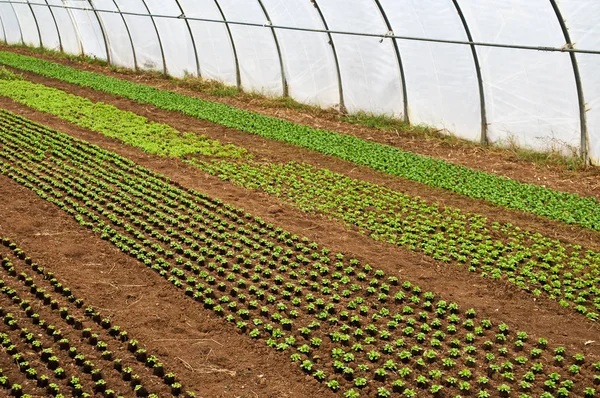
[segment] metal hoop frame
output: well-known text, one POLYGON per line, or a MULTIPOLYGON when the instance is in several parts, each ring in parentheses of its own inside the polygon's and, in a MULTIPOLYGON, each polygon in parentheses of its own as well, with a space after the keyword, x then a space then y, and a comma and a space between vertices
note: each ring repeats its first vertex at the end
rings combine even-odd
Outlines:
MULTIPOLYGON (((583 161, 587 164, 589 161, 589 153, 588 149, 589 143, 587 124, 585 99, 576 53, 569 53, 574 75, 577 92, 580 117, 580 155, 583 161)), ((573 48, 574 43, 572 41, 566 24, 556 0, 549 0, 554 11, 568 47, 573 48)))
MULTIPOLYGON (((487 130, 488 132, 488 127, 486 105, 484 84, 477 50, 474 45, 470 45, 478 83, 480 103, 480 117, 481 121, 480 144, 486 146, 489 144, 487 130)), ((460 6, 457 0, 452 0, 465 31, 465 33, 469 41, 472 42, 473 38, 468 24, 460 6)))
MULTIPOLYGON (((396 39, 392 37, 392 41, 399 70, 401 83, 402 87, 403 97, 403 119, 404 123, 409 124, 410 122, 409 113, 408 94, 406 85, 406 81, 404 68, 400 51, 399 46, 396 39)), ((388 30, 388 32, 393 32, 393 28, 381 3, 380 0, 374 0, 376 5, 382 16, 388 30)))
POLYGON ((239 91, 242 89, 241 74, 239 59, 235 43, 231 29, 221 6, 218 1, 219 0, 214 0, 215 5, 217 8, 222 18, 229 36, 230 41, 232 48, 236 70, 236 85, 239 91))
POLYGON ((257 0, 267 20, 269 26, 271 26, 271 31, 278 55, 280 67, 282 81, 283 97, 289 97, 289 91, 282 53, 278 37, 275 30, 271 25, 272 25, 270 17, 262 1, 263 0, 257 0))
MULTIPOLYGON (((488 127, 484 81, 477 47, 482 46, 528 50, 559 52, 568 52, 573 70, 579 106, 580 134, 580 155, 585 162, 589 162, 589 142, 584 91, 576 53, 600 54, 600 50, 588 49, 575 49, 557 0, 548 0, 554 12, 566 43, 563 48, 541 47, 495 43, 475 42, 467 20, 460 6, 460 0, 451 0, 461 21, 468 41, 434 39, 397 36, 393 34, 393 27, 380 0, 373 0, 379 11, 388 30, 386 35, 331 31, 317 0, 310 0, 324 26, 324 30, 276 26, 271 23, 269 13, 262 0, 257 0, 268 22, 262 26, 271 30, 279 58, 284 96, 289 94, 283 53, 277 34, 277 29, 290 29, 326 33, 333 53, 339 91, 340 111, 345 112, 343 81, 338 54, 336 50, 334 36, 336 34, 366 36, 392 40, 403 92, 403 117, 405 122, 410 122, 409 113, 409 96, 404 68, 398 40, 410 40, 468 45, 470 46, 479 89, 481 127, 480 142, 484 145, 488 145, 488 127)), ((185 20, 194 49, 198 76, 201 76, 200 58, 189 20, 196 20, 210 22, 219 22, 225 24, 231 44, 235 62, 237 87, 241 89, 241 75, 238 55, 230 24, 260 26, 261 24, 232 21, 228 21, 218 0, 213 0, 223 20, 212 20, 200 18, 187 18, 179 0, 174 0, 181 13, 179 17, 185 20)), ((94 13, 103 36, 107 61, 111 64, 110 45, 105 28, 99 15, 102 12, 116 12, 109 10, 99 10, 94 7, 93 0, 86 0, 90 8, 83 8, 54 5, 45 0, 45 5, 50 10, 59 39, 60 47, 63 51, 63 42, 58 23, 52 8, 78 9, 94 13)), ((33 6, 45 6, 40 3, 32 3, 28 0, 23 1, 0 0, 1 3, 9 3, 19 28, 21 40, 24 45, 24 39, 22 25, 13 3, 27 4, 36 24, 40 46, 44 47, 41 31, 33 6)), ((168 72, 162 40, 154 17, 172 18, 171 16, 153 15, 145 1, 141 0, 154 27, 161 53, 164 74, 168 72)), ((125 14, 145 16, 145 14, 125 13, 120 10, 116 0, 112 0, 125 25, 129 38, 136 68, 138 68, 137 56, 129 26, 124 16, 125 14)), ((5 40, 7 34, 4 22, 0 14, 5 40)))
POLYGON ((183 18, 186 24, 192 44, 193 48, 196 66, 196 72, 198 77, 202 77, 201 71, 199 57, 197 48, 195 38, 192 31, 189 20, 185 17, 185 13, 179 1, 180 0, 174 0, 181 13, 181 15, 183 18))
POLYGON ((329 44, 331 47, 334 59, 335 64, 338 83, 339 101, 339 111, 345 114, 347 110, 345 104, 343 84, 340 65, 338 56, 334 41, 333 36, 329 31, 329 27, 324 15, 316 0, 311 0, 323 24, 328 36, 329 44))

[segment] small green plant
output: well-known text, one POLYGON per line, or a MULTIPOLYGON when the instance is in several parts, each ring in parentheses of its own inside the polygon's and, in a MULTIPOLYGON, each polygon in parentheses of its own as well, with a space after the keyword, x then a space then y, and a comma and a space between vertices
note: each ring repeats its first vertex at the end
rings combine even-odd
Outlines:
POLYGON ((0 80, 5 80, 9 81, 14 80, 23 80, 23 76, 20 74, 14 73, 3 66, 1 67, 0 68, 0 80))

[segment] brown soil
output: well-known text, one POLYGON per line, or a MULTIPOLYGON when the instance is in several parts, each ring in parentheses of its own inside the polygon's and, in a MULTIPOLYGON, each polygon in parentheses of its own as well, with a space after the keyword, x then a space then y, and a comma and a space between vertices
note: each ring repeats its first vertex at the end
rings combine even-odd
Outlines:
POLYGON ((271 349, 254 341, 248 336, 238 334, 220 318, 203 309, 142 264, 130 258, 79 225, 53 205, 41 200, 32 192, 17 185, 5 177, 0 177, 0 235, 11 238, 36 261, 51 271, 80 298, 97 309, 142 342, 148 351, 159 357, 167 370, 175 372, 186 387, 197 392, 198 397, 280 397, 333 396, 330 392, 311 378, 307 380, 290 362, 286 355, 276 353, 271 349))
MULTIPOLYGON (((242 374, 239 364, 252 368, 251 356, 238 358, 243 348, 234 341, 244 342, 267 362, 260 372, 268 376, 267 370, 284 364, 292 369, 281 378, 272 376, 265 389, 289 387, 288 394, 296 390, 292 380, 298 380, 300 373, 291 366, 288 359, 253 345, 249 338, 238 335, 193 303, 176 297, 182 294, 169 294, 172 289, 157 281, 159 277, 120 254, 103 242, 83 231, 50 205, 42 202, 31 193, 3 178, 2 210, 7 216, 0 230, 20 241, 48 260, 74 288, 80 289, 87 300, 107 300, 98 306, 115 313, 115 320, 142 337, 150 344, 159 326, 174 325, 161 333, 175 339, 173 346, 161 344, 162 352, 171 358, 178 357, 198 367, 198 356, 205 358, 210 350, 225 350, 236 346, 236 351, 224 351, 218 366, 229 370, 236 369, 242 374), (215 339, 225 345, 210 344, 202 354, 189 355, 190 347, 181 344, 191 334, 193 338, 215 339), (140 298, 144 299, 134 305, 147 304, 139 308, 141 316, 129 319, 126 306, 140 298), (157 314, 156 304, 168 298, 164 306, 172 302, 171 310, 157 314), (163 286, 159 292, 135 288, 137 284, 163 286), (41 230, 61 233, 51 237, 34 235, 41 230), (122 262, 127 268, 113 267, 116 262, 112 258, 122 262), (117 279, 112 276, 117 269, 125 273, 117 279), (210 331, 209 326, 219 325, 217 331, 210 331), (191 329, 186 325, 186 321, 198 326, 191 329), (278 380, 292 381, 284 385, 278 384, 278 380), (163 320, 155 319, 158 314, 163 320)), ((600 342, 589 342, 597 339, 598 326, 564 309, 554 302, 535 298, 507 283, 488 280, 397 247, 378 243, 339 224, 320 217, 304 214, 266 195, 242 189, 207 175, 177 160, 156 158, 110 139, 4 100, 0 105, 34 120, 117 153, 165 175, 184 185, 243 208, 267 221, 300 235, 305 235, 334 250, 351 254, 403 279, 408 279, 466 308, 474 307, 481 316, 509 323, 516 329, 529 331, 537 336, 545 336, 554 344, 564 345, 592 356, 600 356, 600 342)), ((201 379, 203 383, 217 383, 216 391, 222 392, 226 384, 240 389, 238 382, 222 380, 223 374, 218 374, 212 379, 201 379)), ((251 386, 252 377, 242 381, 241 385, 251 386)), ((319 385, 307 383, 304 388, 317 389, 319 385)))
MULTIPOLYGON (((359 166, 353 163, 281 142, 269 140, 262 137, 248 134, 178 113, 166 111, 149 105, 141 105, 131 100, 51 79, 30 73, 25 73, 26 78, 34 82, 54 87, 73 94, 88 98, 93 101, 111 104, 122 110, 129 111, 154 121, 167 124, 183 132, 193 132, 217 139, 224 143, 230 143, 246 148, 258 158, 273 162, 285 163, 291 160, 308 163, 340 173, 349 177, 378 184, 412 196, 420 197, 429 202, 462 209, 466 211, 479 214, 499 222, 509 222, 519 226, 523 229, 538 232, 549 237, 574 244, 579 244, 589 249, 600 250, 600 233, 576 226, 571 226, 525 212, 507 209, 479 199, 473 199, 438 188, 432 188, 420 183, 385 174, 364 166, 359 166)), ((11 110, 14 102, 8 99, 0 97, 0 106, 11 110)), ((22 113, 26 108, 17 105, 18 113, 22 113)), ((55 128, 60 129, 62 124, 55 128)))
POLYGON ((230 97, 216 97, 182 87, 180 82, 157 74, 149 73, 134 74, 114 71, 107 67, 82 62, 78 62, 37 54, 29 50, 0 46, 0 49, 37 57, 77 68, 149 85, 229 105, 315 127, 335 131, 394 146, 415 153, 440 158, 448 161, 515 179, 524 182, 546 186, 550 188, 592 197, 600 198, 600 168, 594 167, 572 171, 560 166, 549 165, 541 166, 518 159, 512 151, 495 148, 484 148, 474 145, 462 143, 450 143, 440 139, 423 137, 401 131, 386 131, 338 121, 334 112, 325 112, 312 113, 294 109, 278 107, 265 107, 260 100, 249 101, 230 97))
MULTIPOLYGON (((84 314, 85 302, 79 308, 68 301, 65 296, 55 290, 47 274, 38 274, 21 259, 17 258, 9 249, 1 247, 2 258, 9 258, 14 266, 15 271, 12 275, 3 268, 0 273, 5 284, 14 290, 19 298, 30 302, 33 309, 47 325, 51 325, 61 332, 61 337, 69 340, 69 346, 76 348, 78 353, 94 363, 95 367, 101 371, 108 388, 121 392, 129 392, 132 388, 113 367, 112 359, 120 358, 124 367, 131 367, 134 373, 139 375, 143 386, 162 395, 170 392, 169 386, 162 382, 161 378, 152 374, 151 369, 144 367, 127 348, 127 342, 113 338, 109 332, 84 314), (38 288, 42 288, 59 304, 52 309, 49 302, 43 301, 17 276, 24 272, 38 288), (94 349, 95 343, 83 337, 82 329, 88 329, 98 336, 96 340, 105 342, 112 358, 103 359, 99 350, 94 349), (68 309, 68 314, 81 322, 77 325, 68 322, 59 315, 63 308, 68 309)), ((24 354, 33 367, 49 376, 52 382, 57 383, 63 391, 71 390, 67 384, 72 375, 79 378, 84 391, 93 391, 94 383, 68 354, 67 349, 61 349, 57 341, 48 334, 48 329, 33 321, 22 308, 5 294, 1 294, 0 299, 4 311, 12 313, 18 320, 19 328, 15 330, 2 326, 20 352, 24 354), (38 355, 33 353, 30 346, 19 335, 20 328, 26 328, 46 348, 52 348, 59 361, 59 366, 65 370, 66 377, 62 378, 54 377, 38 355)), ((31 388, 34 381, 25 381, 31 388)), ((44 392, 38 396, 45 396, 44 392)), ((167 368, 166 372, 172 371, 167 368)))

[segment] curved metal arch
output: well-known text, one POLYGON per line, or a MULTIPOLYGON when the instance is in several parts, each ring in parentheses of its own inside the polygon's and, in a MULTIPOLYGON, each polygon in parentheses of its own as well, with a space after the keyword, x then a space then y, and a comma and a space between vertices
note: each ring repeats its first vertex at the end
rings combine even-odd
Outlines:
MULTIPOLYGON (((105 46, 106 58, 108 64, 112 64, 110 54, 109 44, 105 28, 99 16, 99 14, 97 10, 93 4, 93 0, 87 0, 87 1, 91 8, 95 16, 101 30, 102 35, 105 46)), ((83 47, 83 40, 82 42, 82 49, 83 47)))
POLYGON ((27 3, 33 18, 38 32, 38 37, 40 45, 40 46, 42 49, 44 48, 41 31, 39 25, 37 18, 33 9, 32 5, 29 0, 26 0, 27 3))
POLYGON ((10 5, 18 25, 21 39, 21 44, 25 45, 24 40, 23 32, 20 20, 18 15, 14 8, 14 6, 12 2, 9 2, 10 5))
POLYGON ((166 60, 165 56, 163 44, 157 27, 156 22, 150 11, 150 10, 144 0, 141 0, 142 4, 143 4, 154 27, 155 33, 156 33, 159 46, 163 63, 163 72, 166 76, 167 72, 166 60))
POLYGON ((126 29, 131 47, 134 63, 134 67, 137 72, 139 68, 137 60, 137 56, 130 30, 124 15, 121 11, 116 1, 117 0, 112 0, 113 3, 123 22, 126 29))
MULTIPOLYGON (((479 87, 480 105, 481 131, 480 144, 485 146, 489 144, 487 132, 488 131, 487 114, 485 97, 485 93, 482 74, 477 50, 475 44, 470 45, 475 67, 479 87)), ((472 35, 468 24, 460 6, 457 0, 452 0, 453 3, 457 11, 459 17, 462 23, 469 42, 473 42, 472 35)))
MULTIPOLYGON (((402 59, 399 47, 396 39, 392 37, 392 41, 394 48, 399 70, 402 85, 403 97, 403 120, 406 124, 410 124, 408 101, 408 95, 404 68, 402 59)), ((389 19, 382 5, 381 4, 380 0, 374 0, 383 18, 389 32, 393 32, 393 29, 389 19)))
MULTIPOLYGON (((580 117, 580 156, 586 164, 589 162, 587 120, 584 93, 578 63, 575 52, 570 52, 569 54, 574 74, 578 98, 580 117)), ((573 48, 573 43, 570 37, 569 31, 556 0, 549 0, 558 20, 560 26, 567 45, 569 48, 573 48)))
MULTIPOLYGON (((280 63, 280 67, 282 80, 283 96, 288 98, 289 94, 289 91, 287 79, 280 44, 275 30, 272 26, 270 27, 276 47, 280 63)), ((269 24, 269 25, 273 25, 272 24, 270 17, 262 1, 263 0, 257 0, 269 24)))
POLYGON ((335 43, 333 39, 333 35, 329 31, 329 27, 327 22, 316 0, 310 0, 317 12, 323 24, 327 34, 334 58, 338 82, 339 92, 339 102, 340 112, 346 113, 346 109, 345 105, 343 85, 341 71, 335 43))
POLYGON ((63 48, 62 37, 53 9, 48 2, 48 0, 44 0, 47 6, 53 20, 58 37, 59 41, 59 48, 61 52, 63 52, 63 48))
POLYGON ((79 26, 73 13, 73 10, 69 7, 68 7, 63 4, 62 6, 56 6, 56 5, 53 7, 58 7, 65 10, 70 19, 72 27, 75 32, 79 50, 80 51, 80 55, 85 56, 85 50, 83 45, 82 36, 80 32, 79 26))
POLYGON ((230 27, 222 8, 219 3, 218 0, 214 0, 215 5, 220 13, 228 33, 231 42, 234 58, 236 69, 236 84, 238 89, 241 90, 241 73, 240 69, 239 60, 236 47, 230 27))
POLYGON ((175 2, 179 9, 181 13, 181 18, 183 18, 186 24, 190 37, 193 47, 196 65, 197 72, 197 76, 201 78, 201 71, 199 57, 195 39, 191 26, 188 19, 186 17, 183 9, 179 1, 180 0, 175 0, 175 2))

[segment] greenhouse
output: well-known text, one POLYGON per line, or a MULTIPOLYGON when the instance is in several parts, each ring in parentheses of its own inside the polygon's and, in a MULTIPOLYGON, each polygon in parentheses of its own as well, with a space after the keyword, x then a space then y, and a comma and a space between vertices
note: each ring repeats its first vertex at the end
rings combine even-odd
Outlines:
POLYGON ((414 397, 540 398, 600 396, 600 2, 596 0, 63 0, 0 0, 0 397, 190 398, 199 397, 365 398, 414 397))
POLYGON ((597 18, 600 13, 600 4, 593 0, 478 1, 450 0, 427 2, 408 0, 328 0, 324 1, 238 0, 72 0, 18 1, 0 2, 1 38, 9 43, 20 43, 105 59, 112 64, 129 68, 156 70, 178 77, 191 74, 274 96, 289 96, 301 102, 353 112, 362 111, 396 116, 410 123, 434 126, 466 139, 486 143, 513 144, 539 150, 557 149, 569 155, 576 153, 596 163, 600 162, 600 33, 597 18))

